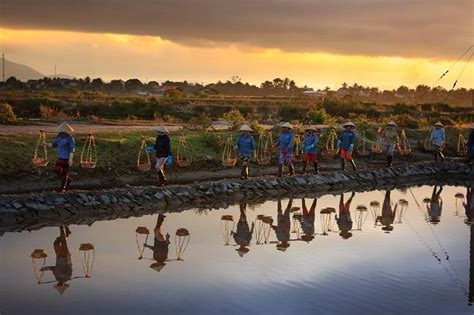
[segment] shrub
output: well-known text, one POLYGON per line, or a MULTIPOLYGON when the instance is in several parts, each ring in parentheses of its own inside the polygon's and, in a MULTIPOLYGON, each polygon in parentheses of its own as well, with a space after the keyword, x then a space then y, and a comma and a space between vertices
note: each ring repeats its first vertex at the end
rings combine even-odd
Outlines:
POLYGON ((313 109, 307 112, 306 117, 307 118, 309 123, 316 124, 323 124, 327 122, 328 119, 329 121, 329 116, 324 108, 320 108, 322 109, 313 109))
POLYGON ((233 128, 234 128, 241 125, 245 120, 244 116, 241 114, 239 110, 231 110, 231 111, 223 115, 223 119, 228 121, 233 123, 233 128))
POLYGON ((0 104, 0 123, 4 124, 8 124, 16 121, 17 119, 16 115, 15 114, 11 105, 4 103, 5 104, 0 104))

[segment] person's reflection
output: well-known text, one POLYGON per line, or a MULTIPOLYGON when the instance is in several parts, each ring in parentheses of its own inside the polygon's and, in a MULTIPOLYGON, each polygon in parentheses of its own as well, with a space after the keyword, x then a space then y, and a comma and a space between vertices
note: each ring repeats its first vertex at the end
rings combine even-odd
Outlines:
POLYGON ((164 238, 161 228, 163 223, 166 216, 160 213, 158 216, 156 225, 154 229, 154 246, 147 245, 149 244, 144 244, 145 247, 151 249, 153 252, 153 258, 156 262, 150 265, 150 269, 151 268, 159 272, 167 264, 164 262, 168 259, 168 255, 170 242, 170 235, 168 232, 164 238))
POLYGON ((466 217, 467 217, 466 224, 470 224, 474 223, 474 190, 472 186, 471 187, 467 187, 466 200, 464 204, 466 217))
POLYGON ((308 242, 312 241, 314 238, 315 229, 314 225, 315 221, 315 212, 317 201, 316 197, 313 201, 309 210, 309 212, 307 208, 306 203, 304 198, 302 198, 302 205, 303 213, 302 218, 300 223, 303 234, 301 237, 302 240, 308 242))
POLYGON ((465 223, 470 226, 470 258, 469 279, 469 286, 468 301, 468 305, 472 305, 474 298, 474 184, 471 184, 471 186, 467 187, 466 200, 464 204, 466 217, 465 223))
POLYGON ((396 205, 392 211, 391 194, 391 190, 387 190, 385 194, 385 195, 382 207, 382 212, 381 216, 377 216, 376 223, 379 222, 383 225, 382 230, 389 232, 393 230, 395 228, 391 225, 394 223, 396 215, 398 204, 394 204, 396 205))
POLYGON ((250 249, 247 247, 251 245, 250 244, 254 230, 254 223, 251 224, 251 228, 250 230, 246 215, 246 210, 247 206, 246 203, 240 203, 240 216, 236 232, 231 231, 231 235, 233 235, 235 243, 240 246, 236 250, 240 257, 243 257, 250 249))
POLYGON ((282 210, 282 204, 281 199, 278 199, 277 208, 277 225, 272 225, 272 228, 275 232, 277 238, 279 242, 276 246, 277 250, 284 251, 291 245, 289 244, 290 238, 290 234, 291 224, 290 215, 292 204, 292 199, 290 199, 286 208, 284 212, 282 210))
POLYGON ((66 282, 72 279, 72 274, 73 270, 72 267, 71 254, 68 247, 67 240, 71 232, 67 226, 62 225, 58 228, 60 229, 60 234, 53 243, 53 245, 56 257, 56 262, 55 266, 49 266, 41 268, 41 271, 52 271, 56 281, 55 289, 61 294, 70 286, 66 282))
POLYGON ((440 186, 439 190, 437 190, 437 186, 434 186, 432 194, 429 205, 427 205, 427 212, 428 210, 429 219, 432 224, 436 224, 440 222, 440 221, 442 210, 443 203, 441 198, 440 195, 444 187, 440 186))
POLYGON ((344 239, 347 239, 353 236, 351 232, 353 224, 350 212, 350 206, 353 199, 355 195, 355 192, 352 192, 351 197, 344 204, 344 194, 342 193, 340 197, 339 210, 339 215, 340 216, 336 215, 336 220, 338 227, 340 231, 339 235, 344 239))

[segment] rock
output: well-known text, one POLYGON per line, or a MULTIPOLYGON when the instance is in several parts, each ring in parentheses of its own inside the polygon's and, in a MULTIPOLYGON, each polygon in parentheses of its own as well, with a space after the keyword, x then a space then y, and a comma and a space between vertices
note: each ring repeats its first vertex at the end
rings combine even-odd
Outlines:
POLYGON ((109 198, 110 197, 104 194, 102 194, 101 196, 100 194, 100 199, 103 203, 107 205, 111 203, 111 199, 109 198))
POLYGON ((78 197, 81 198, 81 199, 84 203, 89 202, 89 198, 86 194, 81 192, 82 193, 78 193, 78 197))
POLYGON ((22 205, 21 203, 17 201, 18 202, 14 202, 12 205, 15 209, 19 209, 23 207, 23 203, 22 205))

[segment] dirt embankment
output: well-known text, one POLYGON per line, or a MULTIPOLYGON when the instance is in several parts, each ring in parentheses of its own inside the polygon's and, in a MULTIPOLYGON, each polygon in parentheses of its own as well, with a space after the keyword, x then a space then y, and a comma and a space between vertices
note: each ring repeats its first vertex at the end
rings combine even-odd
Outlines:
MULTIPOLYGON (((127 169, 116 169, 107 174, 90 172, 78 174, 74 172, 74 167, 71 176, 75 179, 71 187, 72 190, 88 190, 117 188, 127 186, 137 186, 156 185, 158 181, 156 173, 152 170, 146 173, 141 173, 127 169)), ((57 188, 58 181, 53 172, 52 166, 46 169, 39 169, 31 174, 24 174, 13 177, 6 177, 0 178, 0 194, 10 194, 34 192, 51 191, 57 188)), ((169 170, 167 175, 169 184, 184 184, 231 178, 238 178, 240 175, 240 169, 238 165, 233 168, 213 167, 209 167, 169 170)), ((384 160, 382 156, 355 159, 359 170, 369 170, 384 167, 384 160)), ((250 165, 250 176, 255 177, 267 175, 275 175, 277 172, 277 165, 272 165, 266 166, 250 165)), ((413 154, 409 157, 397 158, 394 163, 395 166, 409 163, 425 161, 430 161, 434 158, 427 154, 413 154)), ((340 164, 339 160, 331 158, 323 158, 320 163, 322 173, 336 171, 340 169, 340 164)), ((301 173, 301 163, 296 163, 296 173, 301 173)), ((308 166, 308 174, 313 172, 312 166, 308 166)), ((351 168, 348 164, 346 169, 350 170, 351 168)))

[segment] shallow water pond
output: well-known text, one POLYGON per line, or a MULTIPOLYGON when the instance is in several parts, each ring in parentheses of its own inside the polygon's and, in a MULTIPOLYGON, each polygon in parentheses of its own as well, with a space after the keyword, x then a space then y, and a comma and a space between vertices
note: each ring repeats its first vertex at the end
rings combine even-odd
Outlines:
POLYGON ((473 314, 474 307, 467 304, 474 285, 474 228, 466 223, 474 198, 465 187, 436 187, 425 186, 406 190, 378 191, 303 199, 269 201, 262 204, 244 204, 212 211, 187 211, 180 213, 148 216, 95 223, 91 226, 72 225, 19 233, 7 233, 0 237, 0 314, 9 314, 327 314, 473 314))

